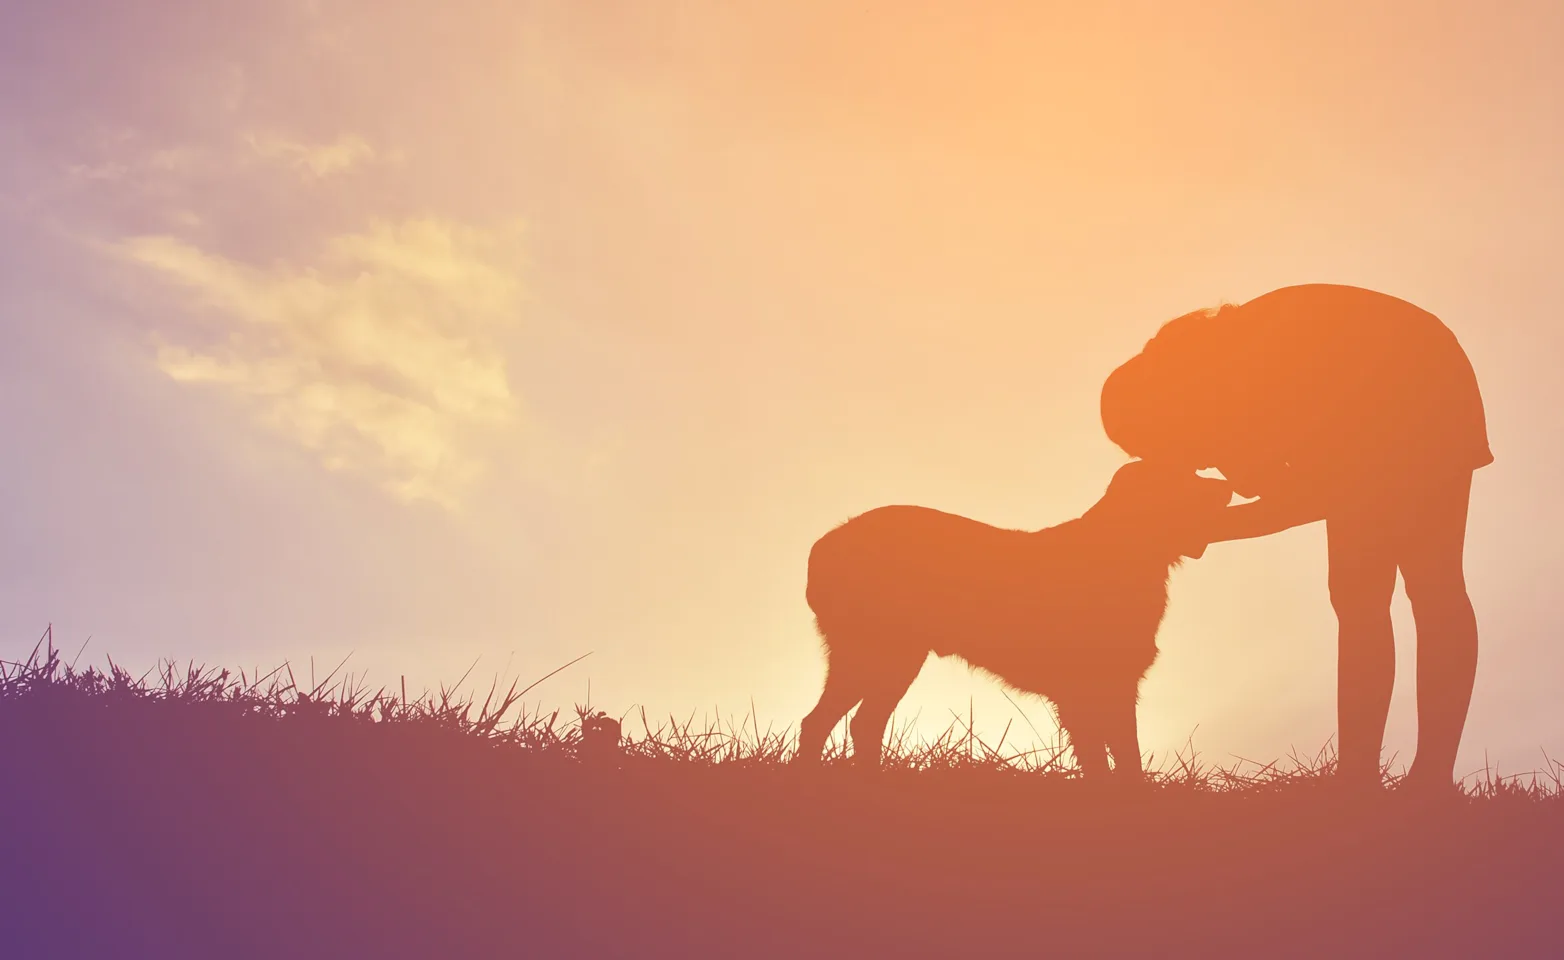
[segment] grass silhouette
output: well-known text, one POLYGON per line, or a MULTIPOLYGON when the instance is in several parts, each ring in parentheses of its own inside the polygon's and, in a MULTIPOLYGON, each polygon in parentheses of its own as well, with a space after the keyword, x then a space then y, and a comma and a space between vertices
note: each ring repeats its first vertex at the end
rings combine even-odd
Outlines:
POLYGON ((0 800, 5 956, 22 956, 921 956, 1022 955, 1105 956, 1457 956, 1535 953, 1554 941, 1564 823, 1560 766, 1518 777, 1485 772, 1438 802, 1398 794, 1346 795, 1334 789, 1330 749, 1276 763, 1204 764, 1190 749, 1148 764, 1148 782, 1132 789, 1081 781, 1064 745, 1019 749, 974 737, 970 715, 928 741, 903 728, 889 736, 882 769, 869 774, 845 762, 838 740, 820 769, 791 767, 792 731, 761 730, 752 716, 726 723, 529 709, 524 688, 492 686, 485 695, 372 689, 340 671, 302 686, 287 666, 263 676, 164 663, 143 677, 117 666, 76 668, 44 641, 25 663, 0 663, 0 724, 7 746, 0 800))

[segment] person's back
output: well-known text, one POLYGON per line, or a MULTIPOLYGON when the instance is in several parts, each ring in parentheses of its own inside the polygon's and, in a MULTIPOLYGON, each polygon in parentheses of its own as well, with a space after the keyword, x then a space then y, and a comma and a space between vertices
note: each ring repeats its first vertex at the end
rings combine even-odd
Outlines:
POLYGON ((1394 473, 1406 469, 1475 469, 1492 462, 1482 401, 1471 365, 1453 334, 1437 317, 1399 298, 1352 286, 1309 284, 1282 288, 1241 304, 1199 311, 1169 321, 1126 368, 1140 363, 1172 417, 1204 425, 1203 453, 1235 481, 1257 480, 1283 464, 1319 483, 1360 482, 1367 471, 1394 473))

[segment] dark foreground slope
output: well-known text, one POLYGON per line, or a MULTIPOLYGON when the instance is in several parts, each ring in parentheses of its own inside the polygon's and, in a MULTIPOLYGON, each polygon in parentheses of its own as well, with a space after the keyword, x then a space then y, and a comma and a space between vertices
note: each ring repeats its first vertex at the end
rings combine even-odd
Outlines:
POLYGON ((980 768, 859 775, 838 767, 807 774, 763 759, 725 764, 635 754, 596 765, 579 761, 577 737, 477 730, 434 707, 320 708, 174 682, 159 696, 104 680, 49 681, 0 688, 0 730, 6 745, 0 801, 0 957, 350 957, 1403 956, 1558 956, 1564 802, 1518 792, 1431 806, 1394 793, 1348 804, 1332 797, 1328 779, 1219 793, 1176 784, 1113 792, 1061 777, 980 768))

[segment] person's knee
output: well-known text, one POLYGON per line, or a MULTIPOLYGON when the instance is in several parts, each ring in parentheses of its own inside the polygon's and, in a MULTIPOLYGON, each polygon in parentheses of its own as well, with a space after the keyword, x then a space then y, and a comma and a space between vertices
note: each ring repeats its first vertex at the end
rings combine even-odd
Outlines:
POLYGON ((1407 596, 1415 611, 1420 608, 1440 609, 1465 607, 1470 605, 1463 569, 1457 562, 1433 565, 1408 565, 1403 574, 1407 596))
POLYGON ((1425 493, 1417 522, 1411 526, 1399 553, 1398 560, 1408 597, 1414 607, 1460 609, 1468 604, 1464 571, 1465 532, 1470 482, 1470 475, 1445 478, 1440 482, 1425 480, 1425 493))
POLYGON ((1395 581, 1393 567, 1390 577, 1366 576, 1358 571, 1331 570, 1329 581, 1330 602, 1342 625, 1354 624, 1371 625, 1389 618, 1395 581))

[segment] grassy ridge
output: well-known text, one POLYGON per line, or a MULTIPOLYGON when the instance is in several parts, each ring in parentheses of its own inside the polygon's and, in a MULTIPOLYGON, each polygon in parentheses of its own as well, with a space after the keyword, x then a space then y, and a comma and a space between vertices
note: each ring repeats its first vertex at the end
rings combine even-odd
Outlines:
POLYGON ((0 864, 6 956, 252 957, 1065 955, 1070 956, 1419 956, 1536 955, 1555 943, 1564 819, 1559 773, 1484 778, 1437 802, 1399 794, 1347 797, 1334 788, 1328 753, 1267 766, 1217 768, 1176 756, 1133 791, 1078 781, 1063 749, 1006 752, 955 729, 929 744, 893 737, 884 771, 868 774, 836 761, 815 772, 788 767, 788 735, 634 717, 632 737, 598 737, 594 715, 528 712, 516 687, 475 698, 369 689, 337 677, 302 690, 286 668, 265 677, 167 665, 143 678, 114 667, 76 670, 44 648, 26 663, 0 666, 0 728, 6 736, 0 864))

